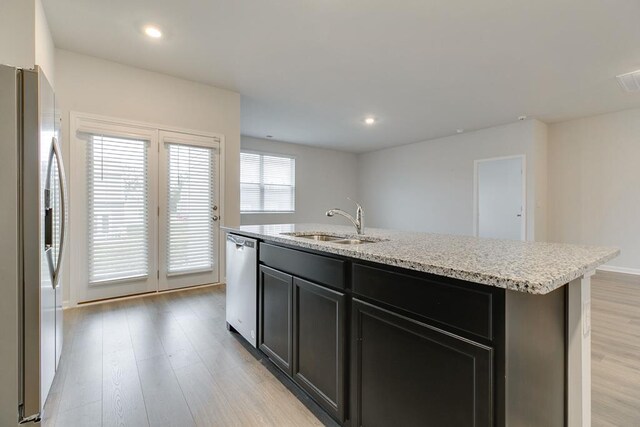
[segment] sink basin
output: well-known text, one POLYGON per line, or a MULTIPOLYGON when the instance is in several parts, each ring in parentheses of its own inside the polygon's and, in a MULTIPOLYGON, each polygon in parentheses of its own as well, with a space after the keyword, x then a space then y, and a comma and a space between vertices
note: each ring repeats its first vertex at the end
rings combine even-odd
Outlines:
POLYGON ((369 240, 355 239, 341 239, 337 240, 334 240, 333 243, 348 245, 353 245, 366 243, 370 243, 373 242, 369 240))
POLYGON ((309 235, 298 235, 295 237, 299 237, 319 241, 334 241, 339 240, 342 238, 340 237, 332 236, 320 234, 313 234, 309 235))
POLYGON ((281 234, 294 237, 298 237, 312 240, 321 241, 333 241, 343 239, 345 238, 341 236, 335 236, 322 233, 299 233, 293 232, 295 233, 281 233, 281 234))
POLYGON ((280 233, 288 236, 296 237, 318 241, 328 242, 346 245, 354 245, 366 243, 373 243, 381 241, 384 241, 384 239, 369 237, 361 237, 363 238, 347 235, 337 235, 315 232, 286 232, 288 233, 280 233))

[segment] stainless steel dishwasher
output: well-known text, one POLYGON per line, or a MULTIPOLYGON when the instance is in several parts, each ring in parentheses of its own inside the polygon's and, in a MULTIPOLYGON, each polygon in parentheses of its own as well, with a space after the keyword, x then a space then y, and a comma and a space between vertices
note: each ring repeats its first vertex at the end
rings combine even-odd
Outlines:
POLYGON ((226 317, 227 327, 233 328, 256 348, 257 341, 257 241, 252 239, 228 233, 226 243, 226 274, 227 278, 226 293, 226 317))

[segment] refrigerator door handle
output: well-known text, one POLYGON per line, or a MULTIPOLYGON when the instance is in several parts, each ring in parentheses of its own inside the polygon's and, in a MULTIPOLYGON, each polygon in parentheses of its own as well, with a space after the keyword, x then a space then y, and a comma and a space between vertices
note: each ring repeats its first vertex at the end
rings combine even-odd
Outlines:
POLYGON ((60 208, 61 223, 60 230, 60 245, 56 264, 52 276, 52 283, 54 290, 59 284, 60 272, 66 243, 67 213, 67 202, 66 179, 64 167, 61 150, 57 138, 53 137, 52 142, 53 152, 57 164, 61 203, 60 208))

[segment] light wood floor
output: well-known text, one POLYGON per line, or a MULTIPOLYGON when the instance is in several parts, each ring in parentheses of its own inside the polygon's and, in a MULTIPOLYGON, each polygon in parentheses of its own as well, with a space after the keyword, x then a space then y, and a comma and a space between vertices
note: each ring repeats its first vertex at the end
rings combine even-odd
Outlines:
POLYGON ((592 283, 592 402, 593 426, 635 427, 640 426, 640 278, 636 276, 602 272, 594 276, 592 283))
POLYGON ((44 426, 84 427, 97 426, 246 426, 259 425, 282 426, 307 426, 322 425, 321 421, 286 387, 267 368, 266 361, 258 359, 225 328, 224 286, 190 290, 79 308, 65 311, 64 354, 45 408, 44 426))
MULTIPOLYGON (((261 425, 284 426, 312 426, 332 423, 311 401, 290 385, 286 387, 276 377, 283 377, 256 352, 252 352, 233 334, 225 330, 224 286, 190 290, 79 308, 65 311, 65 344, 61 365, 45 408, 44 426, 191 426, 244 426, 261 425)), ((592 283, 592 393, 594 426, 640 426, 640 277, 598 272, 592 283)))

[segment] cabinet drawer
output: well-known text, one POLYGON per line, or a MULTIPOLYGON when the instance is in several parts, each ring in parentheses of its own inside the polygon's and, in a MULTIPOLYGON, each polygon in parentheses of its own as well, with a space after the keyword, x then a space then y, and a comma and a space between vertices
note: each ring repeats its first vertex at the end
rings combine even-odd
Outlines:
POLYGON ((260 243, 259 260, 263 263, 269 266, 305 279, 340 289, 345 289, 345 282, 346 262, 341 260, 324 256, 278 246, 266 243, 260 243))
POLYGON ((463 282, 452 279, 446 281, 428 276, 422 277, 385 270, 360 264, 354 264, 352 289, 355 294, 411 312, 430 320, 437 322, 439 327, 456 331, 464 331, 476 336, 492 340, 494 336, 492 321, 492 310, 495 294, 504 290, 476 285, 467 285, 463 282))

